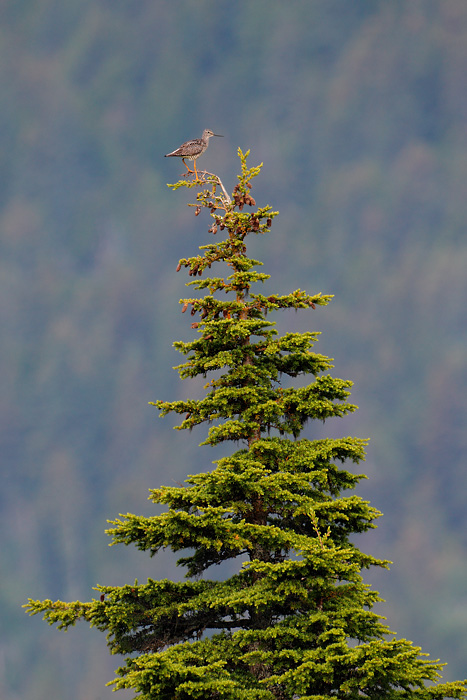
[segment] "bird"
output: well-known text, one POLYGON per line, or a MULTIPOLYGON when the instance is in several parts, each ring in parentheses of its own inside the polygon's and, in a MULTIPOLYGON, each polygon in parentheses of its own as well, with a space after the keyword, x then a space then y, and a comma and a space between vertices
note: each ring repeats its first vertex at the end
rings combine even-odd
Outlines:
POLYGON ((205 152, 209 144, 209 140, 212 136, 221 137, 223 135, 215 134, 211 129, 204 129, 202 137, 186 141, 178 148, 172 152, 164 156, 167 157, 181 157, 188 173, 195 173, 196 179, 198 179, 198 174, 196 166, 196 159, 205 152), (185 158, 192 161, 194 165, 194 170, 191 170, 185 162, 185 158))

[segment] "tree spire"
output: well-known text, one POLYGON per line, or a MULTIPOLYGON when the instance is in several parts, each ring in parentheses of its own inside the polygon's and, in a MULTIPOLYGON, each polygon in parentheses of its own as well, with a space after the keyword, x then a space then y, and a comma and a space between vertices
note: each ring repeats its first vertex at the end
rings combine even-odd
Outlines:
MULTIPOLYGON (((313 332, 278 334, 268 314, 281 309, 314 309, 330 302, 330 295, 310 295, 299 289, 284 295, 258 293, 257 286, 269 277, 258 269, 262 263, 247 256, 247 235, 267 235, 277 214, 269 206, 258 208, 251 194, 252 182, 262 167, 248 168, 246 153, 239 152, 242 170, 231 198, 218 177, 207 173, 193 205, 197 216, 206 208, 212 220, 209 232, 218 238, 201 248, 198 255, 181 259, 177 270, 185 268, 192 279, 188 284, 202 295, 181 300, 183 312, 191 311, 196 340, 174 343, 186 360, 177 368, 182 379, 200 376, 208 378, 204 399, 154 402, 163 416, 172 411, 183 417, 176 429, 190 429, 207 423, 208 433, 201 445, 234 442, 235 452, 215 462, 215 469, 189 476, 184 486, 151 489, 151 500, 168 508, 163 514, 147 517, 128 514, 111 523, 112 544, 131 544, 153 556, 165 547, 183 553, 177 563, 186 569, 186 581, 150 580, 120 587, 97 586, 100 598, 91 602, 29 601, 30 614, 43 613, 48 622, 64 630, 82 618, 106 633, 111 652, 129 656, 118 672, 115 688, 132 688, 142 700, 184 700, 199 699, 254 700, 397 699, 461 698, 466 696, 466 682, 439 683, 440 662, 429 661, 409 640, 395 639, 373 608, 379 594, 363 582, 362 571, 372 566, 387 567, 388 563, 361 552, 355 544, 355 535, 373 528, 380 513, 353 492, 362 477, 345 468, 345 463, 359 464, 364 458, 365 440, 352 437, 312 440, 300 436, 307 422, 345 416, 357 408, 348 401, 351 382, 330 376, 333 361, 312 349, 320 334, 313 332), (227 561, 233 573, 225 580, 216 579, 214 566, 227 561), (303 375, 310 378, 310 384, 295 389, 288 381, 303 375), (220 273, 211 277, 213 265, 220 273)), ((199 182, 179 181, 172 188, 199 186, 199 182)))

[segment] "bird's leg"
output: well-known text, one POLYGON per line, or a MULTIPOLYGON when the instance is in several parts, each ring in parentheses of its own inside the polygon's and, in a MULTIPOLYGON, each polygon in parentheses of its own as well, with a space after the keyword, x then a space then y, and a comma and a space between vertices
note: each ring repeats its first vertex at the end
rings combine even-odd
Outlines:
POLYGON ((196 159, 194 159, 193 162, 194 166, 195 178, 197 180, 199 179, 196 165, 196 159))
POLYGON ((182 158, 182 161, 187 169, 188 174, 189 173, 192 173, 196 171, 191 170, 186 163, 184 158, 182 158))

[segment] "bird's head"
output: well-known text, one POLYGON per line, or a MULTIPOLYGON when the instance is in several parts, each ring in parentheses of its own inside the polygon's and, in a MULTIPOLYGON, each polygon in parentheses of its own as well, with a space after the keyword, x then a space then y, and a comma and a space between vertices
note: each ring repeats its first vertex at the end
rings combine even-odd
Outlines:
POLYGON ((219 137, 223 137, 223 135, 219 135, 214 133, 213 131, 209 129, 205 129, 203 133, 203 140, 206 140, 213 136, 219 137))

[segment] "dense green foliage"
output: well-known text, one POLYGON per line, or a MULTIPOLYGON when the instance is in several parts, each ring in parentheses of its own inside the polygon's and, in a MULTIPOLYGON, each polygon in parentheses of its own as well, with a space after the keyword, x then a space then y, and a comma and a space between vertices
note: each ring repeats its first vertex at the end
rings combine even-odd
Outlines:
MULTIPOLYGON (((0 656, 6 665, 0 677, 1 700, 92 700, 114 671, 100 635, 81 626, 67 639, 24 615, 20 605, 27 596, 87 600, 95 580, 124 584, 129 570, 140 579, 178 576, 168 552, 148 562, 132 548, 108 549, 102 530, 109 514, 123 512, 151 513, 146 488, 201 470, 197 430, 180 432, 173 462, 172 415, 159 422, 146 403, 157 395, 185 399, 186 384, 167 369, 177 362, 171 339, 188 339, 185 317, 175 312, 183 281, 172 273, 180 254, 190 255, 200 242, 196 220, 180 207, 175 218, 165 184, 178 176, 177 164, 161 156, 207 127, 224 135, 199 162, 234 183, 233 156, 239 144, 251 147, 254 160, 266 163, 256 193, 282 211, 261 254, 258 239, 249 244, 250 255, 264 260, 279 295, 300 286, 337 294, 325 313, 315 314, 315 328, 324 331, 319 349, 335 358, 341 375, 356 380, 353 398, 362 408, 344 419, 345 434, 371 435, 366 470, 371 478, 360 484, 360 493, 386 514, 381 528, 361 536, 363 549, 396 562, 389 574, 377 568, 365 574, 387 600, 388 625, 447 661, 444 678, 466 677, 467 510, 465 506, 467 383, 465 304, 467 293, 466 197, 467 163, 465 80, 467 61, 467 3, 463 0, 355 0, 260 0, 235 2, 144 0, 3 0, 0 13, 0 451, 2 467, 1 524, 0 656)), ((281 333, 297 331, 301 316, 288 311, 277 316, 281 333)), ((337 422, 305 429, 306 438, 331 436, 337 422)), ((223 445, 212 449, 212 458, 223 458, 223 445)), ((99 700, 113 697, 103 689, 99 700)))
POLYGON ((185 414, 179 429, 190 429, 199 424, 212 424, 203 446, 229 441, 244 447, 217 462, 215 470, 191 476, 185 485, 152 490, 151 501, 168 506, 167 512, 154 516, 127 515, 108 531, 114 544, 132 545, 153 555, 165 548, 186 553, 177 563, 187 569, 185 582, 162 580, 116 586, 99 586, 100 600, 70 603, 30 600, 27 608, 31 614, 43 613, 48 622, 64 630, 82 618, 106 633, 112 652, 130 656, 115 682, 116 689, 134 689, 141 700, 181 700, 215 698, 254 700, 325 700, 329 698, 463 698, 467 693, 467 681, 432 685, 439 677, 440 663, 427 661, 409 641, 388 639, 389 630, 372 609, 379 597, 362 579, 361 570, 388 563, 361 552, 350 538, 373 527, 379 513, 357 495, 345 495, 361 480, 338 463, 359 462, 364 458, 364 440, 353 438, 299 440, 307 421, 323 421, 352 412, 357 408, 348 402, 350 382, 330 376, 331 360, 313 351, 317 333, 287 333, 281 337, 267 315, 276 309, 312 309, 328 303, 331 297, 297 291, 284 295, 264 295, 252 290, 270 276, 256 269, 262 263, 247 256, 247 235, 268 233, 276 213, 267 207, 245 212, 257 204, 250 194, 252 180, 261 168, 248 168, 241 150, 242 174, 230 200, 217 177, 206 173, 203 181, 180 182, 173 187, 200 185, 195 214, 207 207, 214 221, 209 230, 218 241, 200 247, 201 255, 180 260, 178 268, 188 268, 190 276, 205 278, 187 283, 205 295, 182 300, 184 313, 190 307, 199 339, 175 344, 188 360, 177 368, 182 378, 208 377, 205 398, 155 402, 162 414, 185 414), (240 571, 223 581, 204 577, 213 566, 242 557, 240 571), (298 389, 283 382, 302 376, 314 379, 298 389), (227 270, 224 276, 211 277, 211 266, 227 270))

